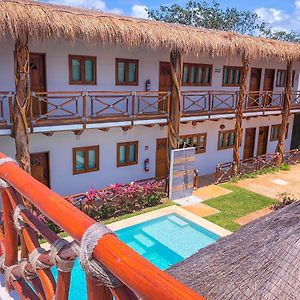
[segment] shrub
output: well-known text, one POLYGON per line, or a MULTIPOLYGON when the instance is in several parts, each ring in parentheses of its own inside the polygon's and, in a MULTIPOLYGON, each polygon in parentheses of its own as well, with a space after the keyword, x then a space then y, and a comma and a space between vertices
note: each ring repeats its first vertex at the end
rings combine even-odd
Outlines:
POLYGON ((288 192, 284 192, 277 195, 278 201, 279 202, 271 206, 271 209, 276 210, 280 209, 295 202, 300 201, 292 197, 292 195, 287 193, 288 192))

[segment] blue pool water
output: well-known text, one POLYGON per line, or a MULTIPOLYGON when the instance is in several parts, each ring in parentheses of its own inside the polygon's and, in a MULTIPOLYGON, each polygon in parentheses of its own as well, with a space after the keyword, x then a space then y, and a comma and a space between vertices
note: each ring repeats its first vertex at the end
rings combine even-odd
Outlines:
MULTIPOLYGON (((176 214, 170 214, 165 216, 161 217, 116 231, 118 238, 159 268, 163 270, 189 257, 198 251, 198 250, 211 244, 221 237, 187 220, 176 214)), ((77 260, 72 271, 71 284, 71 292, 70 300, 86 299, 86 293, 85 276, 77 260)), ((53 270, 54 276, 57 277, 57 271, 53 270)))

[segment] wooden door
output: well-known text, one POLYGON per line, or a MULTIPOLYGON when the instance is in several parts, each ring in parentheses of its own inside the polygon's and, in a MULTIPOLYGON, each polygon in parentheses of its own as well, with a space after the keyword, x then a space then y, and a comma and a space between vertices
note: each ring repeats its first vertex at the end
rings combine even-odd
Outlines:
POLYGON ((245 136, 244 151, 244 159, 248 159, 253 157, 254 155, 255 138, 256 132, 256 128, 247 128, 245 132, 245 136))
POLYGON ((248 107, 253 107, 258 106, 259 102, 259 93, 258 93, 260 90, 261 74, 262 70, 261 68, 251 68, 251 73, 249 91, 248 107))
MULTIPOLYGON (((46 74, 45 55, 43 54, 34 53, 30 53, 30 77, 31 91, 36 92, 45 92, 46 90, 46 74)), ((34 96, 32 99, 32 112, 33 116, 37 116, 46 113, 47 109, 47 103, 45 102, 39 102, 34 96)))
POLYGON ((292 134, 291 149, 300 149, 300 114, 298 113, 299 114, 295 114, 294 119, 293 129, 292 134))
POLYGON ((40 153, 34 153, 30 154, 31 171, 31 175, 36 179, 45 185, 49 187, 50 187, 50 182, 49 161, 49 153, 47 152, 42 152, 40 153))
POLYGON ((168 152, 167 139, 165 138, 161 139, 157 139, 156 148, 156 178, 161 178, 165 177, 169 175, 168 162, 168 152))
MULTIPOLYGON (((170 63, 168 62, 160 62, 159 69, 159 91, 166 92, 171 90, 171 72, 170 63)), ((165 106, 167 105, 166 101, 159 103, 159 109, 165 111, 167 107, 165 106)))
POLYGON ((264 96, 264 101, 265 105, 270 105, 272 102, 272 94, 274 85, 275 73, 275 69, 265 69, 264 82, 263 86, 263 90, 266 92, 268 92, 267 95, 264 96))
POLYGON ((267 153, 268 135, 269 131, 269 127, 268 126, 264 126, 259 128, 258 144, 257 149, 257 156, 263 155, 267 153))

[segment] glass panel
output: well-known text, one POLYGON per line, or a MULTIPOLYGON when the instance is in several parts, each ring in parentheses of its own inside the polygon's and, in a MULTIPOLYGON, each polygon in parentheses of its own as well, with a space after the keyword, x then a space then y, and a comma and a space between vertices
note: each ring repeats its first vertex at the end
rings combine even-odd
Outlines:
POLYGON ((85 80, 90 82, 94 81, 94 61, 92 60, 85 60, 85 80))
POLYGON ((197 146, 198 140, 197 136, 196 136, 194 137, 193 137, 192 141, 192 145, 191 146, 196 148, 197 151, 198 149, 197 148, 198 144, 197 146))
POLYGON ((129 161, 132 162, 136 161, 136 144, 130 144, 129 149, 129 161))
POLYGON ((205 82, 203 83, 208 84, 210 83, 211 69, 212 68, 208 67, 206 68, 205 77, 205 82))
POLYGON ((241 74, 240 69, 236 69, 236 73, 235 84, 239 84, 240 82, 240 76, 241 74))
POLYGON ((204 136, 200 136, 199 149, 200 150, 204 150, 205 146, 205 137, 204 136))
POLYGON ((224 134, 222 133, 220 133, 219 140, 219 148, 222 148, 224 145, 224 134))
POLYGON ((195 83, 196 81, 196 67, 194 66, 191 67, 191 72, 190 83, 195 83))
POLYGON ((186 146, 188 147, 192 146, 191 142, 191 138, 189 137, 187 137, 186 140, 186 146))
POLYGON ((229 72, 229 84, 233 84, 234 82, 234 69, 231 68, 229 72))
POLYGON ((81 79, 81 73, 80 60, 76 59, 72 59, 72 80, 75 81, 80 81, 81 79))
POLYGON ((184 140, 185 139, 181 138, 179 140, 179 148, 183 148, 184 144, 184 140))
POLYGON ((230 145, 230 139, 231 141, 230 137, 230 133, 227 133, 226 136, 226 146, 229 147, 230 145))
POLYGON ((204 71, 203 67, 199 67, 198 72, 198 83, 201 83, 199 84, 203 83, 203 71, 204 71))
POLYGON ((129 75, 128 80, 130 83, 135 82, 136 82, 136 64, 134 63, 129 63, 129 75))
POLYGON ((183 81, 184 83, 188 83, 188 66, 185 65, 184 67, 183 74, 183 81))
POLYGON ((231 138, 230 144, 231 146, 234 145, 235 141, 235 133, 232 133, 230 134, 231 138))
POLYGON ((76 151, 76 163, 75 167, 76 171, 83 171, 85 169, 84 162, 84 151, 76 151))
POLYGON ((228 84, 228 69, 226 68, 224 68, 224 73, 223 80, 224 84, 228 84))
POLYGON ((89 150, 88 153, 88 169, 95 169, 97 167, 96 158, 96 150, 89 150))
POLYGON ((126 147, 123 145, 119 147, 119 163, 126 163, 126 147))
POLYGON ((125 63, 123 62, 118 62, 118 82, 124 83, 125 81, 125 63))

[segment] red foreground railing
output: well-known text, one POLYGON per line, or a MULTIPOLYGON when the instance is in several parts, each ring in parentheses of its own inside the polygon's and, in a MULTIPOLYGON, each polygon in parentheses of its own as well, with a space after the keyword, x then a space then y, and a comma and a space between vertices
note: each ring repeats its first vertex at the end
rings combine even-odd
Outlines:
POLYGON ((15 289, 22 299, 54 299, 68 299, 72 264, 79 252, 81 259, 89 250, 92 257, 88 259, 88 266, 84 265, 87 281, 88 299, 112 299, 112 295, 117 299, 199 299, 204 299, 192 290, 157 268, 121 241, 103 225, 98 224, 92 219, 19 168, 15 163, 0 152, 0 187, 2 195, 3 215, 3 226, 0 231, 1 261, 0 267, 5 276, 7 286, 15 289), (62 239, 53 232, 33 213, 34 209, 38 210, 69 234, 75 242, 69 243, 62 239), (39 245, 38 235, 43 236, 51 246, 50 252, 45 250, 39 245), (58 269, 58 278, 56 282, 50 269, 54 264, 58 269), (98 274, 99 266, 110 283, 98 274), (91 237, 99 231, 101 233, 96 240, 91 237), (18 240, 21 241, 21 253, 18 253, 18 240), (32 206, 31 209, 23 207, 26 198, 26 204, 32 206), (87 267, 92 268, 89 272, 87 267), (95 263, 98 267, 94 269, 95 263))

